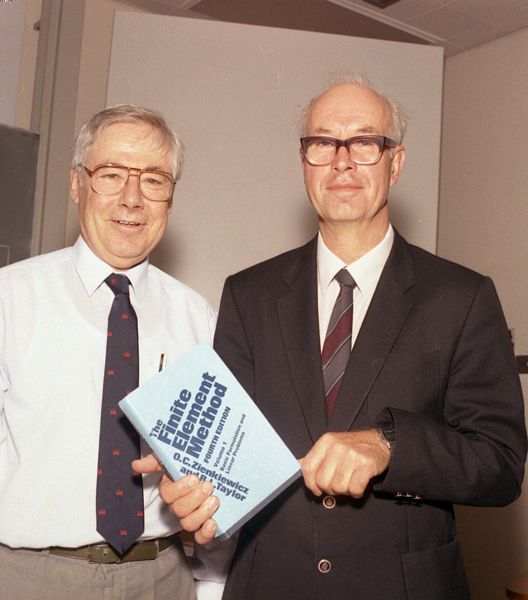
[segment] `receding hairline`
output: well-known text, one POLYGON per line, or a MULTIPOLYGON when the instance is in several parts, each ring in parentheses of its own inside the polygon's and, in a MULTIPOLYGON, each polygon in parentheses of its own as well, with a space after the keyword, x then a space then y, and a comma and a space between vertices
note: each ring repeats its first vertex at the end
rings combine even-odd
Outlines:
POLYGON ((299 125, 299 132, 301 136, 307 135, 307 126, 313 110, 316 105, 323 97, 337 88, 342 87, 355 87, 367 90, 373 94, 382 104, 388 113, 391 126, 391 135, 397 143, 401 144, 405 134, 407 123, 407 117, 401 105, 389 95, 380 92, 374 84, 364 75, 355 75, 351 76, 336 78, 328 83, 324 89, 301 108, 298 121, 299 125))

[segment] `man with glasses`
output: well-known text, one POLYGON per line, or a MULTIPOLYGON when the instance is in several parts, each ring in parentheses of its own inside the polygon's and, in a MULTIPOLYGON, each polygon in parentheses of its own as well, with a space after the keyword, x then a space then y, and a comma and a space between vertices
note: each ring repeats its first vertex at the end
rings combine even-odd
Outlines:
POLYGON ((116 405, 129 390, 154 375, 165 361, 173 361, 202 341, 212 341, 215 312, 200 295, 150 264, 147 258, 165 233, 176 183, 182 173, 184 146, 157 112, 123 104, 97 113, 81 129, 76 140, 71 173, 71 198, 79 206, 81 234, 74 246, 0 269, 0 597, 11 600, 196 599, 195 584, 178 535, 180 524, 158 497, 159 476, 142 478, 132 472, 131 461, 140 455, 139 439, 116 405))
MULTIPOLYGON (((406 157, 402 142, 406 122, 399 106, 359 78, 332 87, 309 103, 303 125, 300 154, 307 193, 319 219, 319 235, 306 245, 227 278, 223 294, 214 346, 301 463, 303 476, 242 528, 223 600, 467 600, 469 596, 454 520, 453 504, 505 505, 519 496, 526 450, 523 402, 511 344, 499 302, 490 279, 408 244, 390 225, 388 194, 400 177, 406 157)), ((200 543, 212 537, 215 505, 196 481, 188 478, 172 483, 163 479, 161 495, 200 543)), ((146 472, 158 468, 151 457, 136 465, 146 472)))

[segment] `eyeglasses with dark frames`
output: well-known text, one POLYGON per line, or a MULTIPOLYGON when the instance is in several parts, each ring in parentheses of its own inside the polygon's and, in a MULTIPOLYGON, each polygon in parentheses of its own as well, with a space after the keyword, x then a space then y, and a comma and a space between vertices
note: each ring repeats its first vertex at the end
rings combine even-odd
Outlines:
POLYGON ((307 162, 314 166, 326 166, 332 163, 340 147, 345 147, 352 162, 361 165, 373 165, 379 162, 385 148, 393 148, 399 145, 397 142, 387 137, 378 135, 362 135, 348 138, 344 140, 326 136, 312 136, 302 137, 300 140, 303 155, 307 162))
POLYGON ((99 164, 92 171, 83 165, 80 165, 90 178, 91 184, 91 189, 96 193, 102 195, 113 195, 121 192, 127 183, 130 176, 137 176, 139 180, 139 187, 143 196, 148 200, 155 202, 170 202, 176 182, 171 174, 154 169, 142 169, 120 165, 99 164))

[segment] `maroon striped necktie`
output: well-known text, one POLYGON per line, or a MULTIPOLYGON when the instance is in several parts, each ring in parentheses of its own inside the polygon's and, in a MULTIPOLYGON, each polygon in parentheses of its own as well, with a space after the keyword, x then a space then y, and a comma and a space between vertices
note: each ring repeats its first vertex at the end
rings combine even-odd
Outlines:
POLYGON ((102 535, 118 554, 123 555, 144 531, 143 485, 141 475, 133 474, 130 461, 140 456, 139 436, 118 406, 118 402, 138 385, 138 372, 139 366, 137 318, 129 298, 129 281, 126 276, 113 273, 105 281, 115 294, 108 320, 107 343, 103 388, 97 481, 97 531, 102 535))
POLYGON ((340 284, 340 289, 330 319, 322 351, 322 362, 327 416, 332 414, 334 406, 348 361, 351 348, 353 309, 353 291, 356 284, 354 280, 347 270, 343 267, 334 278, 340 284))

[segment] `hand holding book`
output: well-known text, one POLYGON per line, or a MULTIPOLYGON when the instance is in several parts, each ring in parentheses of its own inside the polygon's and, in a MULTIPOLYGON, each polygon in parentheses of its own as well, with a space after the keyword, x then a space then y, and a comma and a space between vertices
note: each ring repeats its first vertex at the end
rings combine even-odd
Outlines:
MULTIPOLYGON (((139 387, 120 402, 120 407, 152 449, 174 482, 164 479, 160 489, 162 497, 182 520, 185 529, 199 531, 197 538, 208 537, 214 524, 208 521, 216 509, 216 537, 229 536, 291 483, 300 476, 300 467, 297 461, 247 394, 211 347, 207 344, 200 344, 188 354, 139 387), (218 499, 209 497, 212 486, 218 499), (181 479, 184 475, 193 475, 197 477, 181 479)), ((134 463, 139 472, 148 465, 134 463)))
MULTIPOLYGON (((182 527, 185 531, 194 532, 196 543, 205 544, 213 540, 217 529, 216 521, 212 518, 218 507, 220 502, 217 496, 213 496, 214 486, 209 482, 201 482, 196 475, 187 475, 175 481, 163 474, 160 486, 160 494, 163 500, 168 504, 170 509, 180 520, 182 527)), ((164 470, 153 454, 149 454, 143 458, 133 462, 132 467, 137 472, 145 474, 164 470)))

